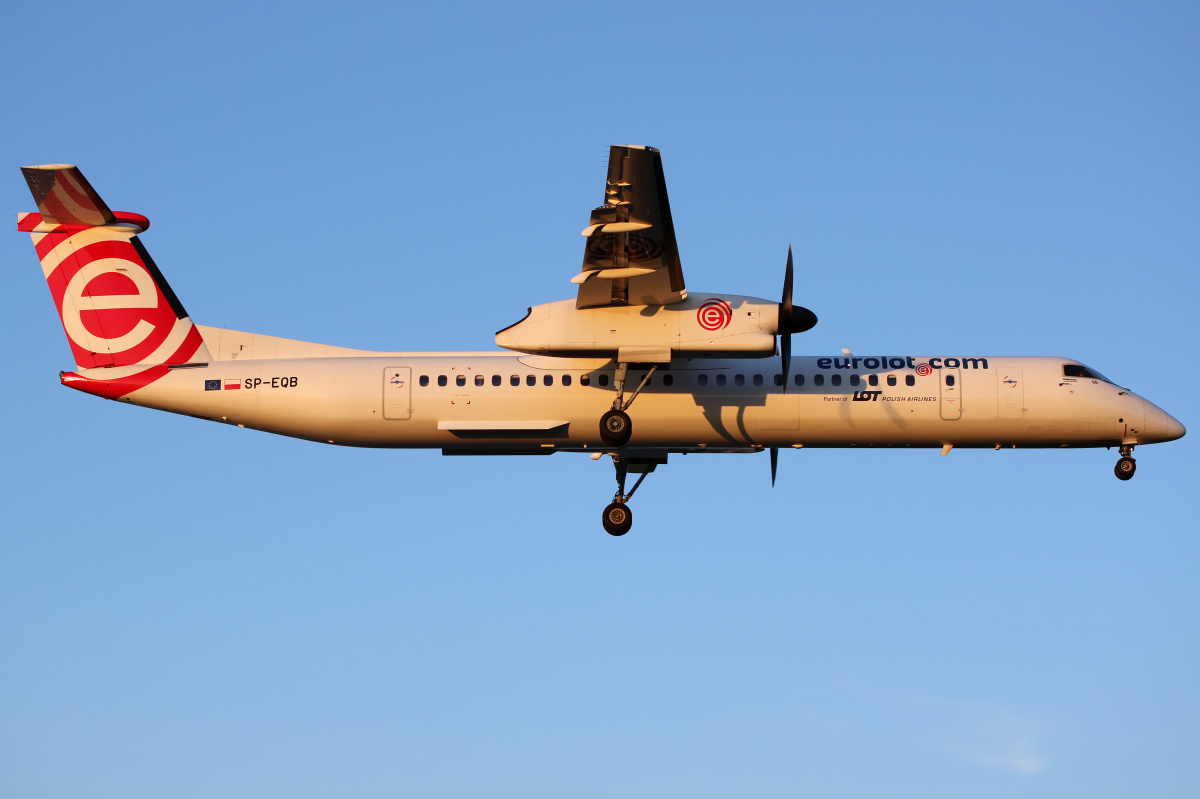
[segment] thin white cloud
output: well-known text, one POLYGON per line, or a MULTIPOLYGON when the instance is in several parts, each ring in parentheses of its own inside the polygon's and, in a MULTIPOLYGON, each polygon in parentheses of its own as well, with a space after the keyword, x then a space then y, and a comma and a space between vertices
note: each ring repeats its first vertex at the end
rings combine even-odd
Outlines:
POLYGON ((857 684, 856 690, 882 704, 890 706, 896 725, 896 735, 915 739, 932 748, 980 767, 1001 769, 1024 775, 1038 775, 1049 767, 1050 762, 1041 745, 1050 727, 1044 720, 1001 704, 950 698, 924 694, 885 691, 857 684))
POLYGON ((943 720, 951 727, 931 740, 931 744, 940 750, 982 767, 999 768, 1033 776, 1048 768, 1048 759, 1040 750, 1040 742, 1046 730, 1044 723, 1004 708, 990 707, 978 703, 960 702, 955 710, 943 720))

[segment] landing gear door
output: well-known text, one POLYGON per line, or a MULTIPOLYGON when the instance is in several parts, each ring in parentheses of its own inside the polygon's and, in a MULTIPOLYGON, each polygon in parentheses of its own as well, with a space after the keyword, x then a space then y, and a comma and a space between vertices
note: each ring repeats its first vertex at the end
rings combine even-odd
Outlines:
POLYGON ((961 398, 962 392, 960 368, 943 368, 939 370, 941 418, 945 420, 956 420, 961 417, 962 409, 961 398))
POLYGON ((411 367, 396 366, 385 369, 383 373, 383 418, 391 420, 405 420, 411 418, 412 414, 411 391, 411 367))
POLYGON ((998 417, 1002 419, 1018 419, 1022 418, 1024 407, 1023 375, 1021 367, 1011 367, 1000 365, 996 373, 997 379, 998 417))

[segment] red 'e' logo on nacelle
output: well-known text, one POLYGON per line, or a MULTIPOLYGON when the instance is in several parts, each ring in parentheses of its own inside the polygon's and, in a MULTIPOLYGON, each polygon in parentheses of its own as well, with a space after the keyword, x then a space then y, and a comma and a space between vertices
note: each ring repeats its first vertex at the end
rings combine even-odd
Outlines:
POLYGON ((730 305, 725 301, 713 298, 703 303, 697 312, 698 323, 704 330, 713 331, 725 328, 730 324, 732 317, 732 310, 730 305))

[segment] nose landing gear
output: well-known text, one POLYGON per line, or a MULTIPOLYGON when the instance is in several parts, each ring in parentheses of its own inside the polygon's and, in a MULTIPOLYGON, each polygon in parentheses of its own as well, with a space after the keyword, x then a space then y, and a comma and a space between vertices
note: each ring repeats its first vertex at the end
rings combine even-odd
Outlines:
POLYGON ((624 392, 628 368, 628 363, 618 363, 614 381, 617 393, 611 409, 602 416, 600 423, 600 435, 603 442, 609 446, 622 447, 628 442, 632 433, 632 422, 626 412, 657 369, 657 365, 653 364, 638 386, 626 401, 624 392))
POLYGON ((605 531, 613 536, 621 536, 628 532, 632 525, 633 515, 627 504, 648 474, 653 471, 658 464, 666 462, 666 455, 660 458, 641 458, 633 459, 623 458, 619 453, 611 453, 616 471, 617 489, 612 502, 603 510, 602 523, 605 531), (629 492, 625 494, 625 481, 631 468, 636 473, 640 471, 640 475, 629 492))
POLYGON ((615 501, 604 508, 603 519, 603 525, 606 532, 613 536, 622 536, 632 527, 632 511, 623 503, 615 501))
POLYGON ((1136 461, 1131 456, 1133 445, 1122 445, 1120 449, 1121 457, 1117 462, 1114 471, 1117 478, 1123 481, 1126 481, 1132 478, 1136 469, 1136 461))

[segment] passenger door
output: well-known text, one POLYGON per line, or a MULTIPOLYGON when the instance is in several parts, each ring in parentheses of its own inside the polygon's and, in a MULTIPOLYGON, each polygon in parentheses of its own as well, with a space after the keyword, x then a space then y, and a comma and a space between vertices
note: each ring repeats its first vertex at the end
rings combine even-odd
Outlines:
POLYGON ((403 366, 387 367, 383 373, 383 418, 391 420, 406 420, 412 417, 411 388, 411 368, 403 366))
POLYGON ((956 420, 960 418, 962 412, 961 397, 962 391, 960 369, 943 367, 939 372, 941 418, 945 420, 956 420))
POLYGON ((997 409, 998 417, 1002 419, 1022 419, 1024 408, 1023 376, 1021 367, 1011 367, 1003 365, 999 365, 996 372, 997 378, 997 409))

